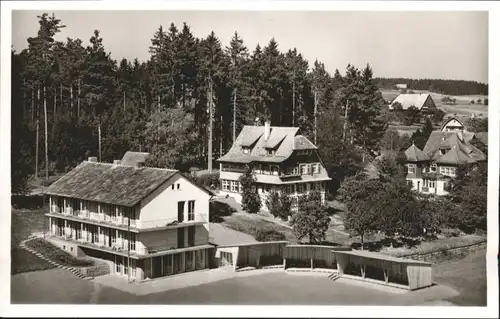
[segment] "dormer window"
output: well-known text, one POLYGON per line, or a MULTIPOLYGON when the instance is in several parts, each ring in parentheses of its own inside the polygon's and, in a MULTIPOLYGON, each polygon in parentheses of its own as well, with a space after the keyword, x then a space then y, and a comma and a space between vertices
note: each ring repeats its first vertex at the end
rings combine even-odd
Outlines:
POLYGON ((268 156, 272 156, 275 155, 275 150, 271 149, 267 149, 267 154, 268 156))
POLYGON ((436 164, 432 164, 431 166, 430 164, 430 172, 436 172, 437 170, 437 165, 436 164))
POLYGON ((441 155, 445 155, 447 150, 448 149, 440 149, 440 153, 441 155))

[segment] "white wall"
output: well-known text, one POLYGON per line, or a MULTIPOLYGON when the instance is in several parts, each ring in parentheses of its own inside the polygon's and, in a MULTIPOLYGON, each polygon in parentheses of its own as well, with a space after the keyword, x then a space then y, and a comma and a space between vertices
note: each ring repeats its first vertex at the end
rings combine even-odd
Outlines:
POLYGON ((184 212, 184 220, 188 221, 188 201, 195 200, 195 221, 201 220, 200 215, 206 223, 205 228, 208 232, 209 210, 209 200, 211 196, 205 191, 195 185, 180 174, 177 174, 158 189, 141 201, 140 208, 139 220, 137 228, 148 228, 152 227, 163 226, 177 219, 178 205, 178 201, 185 201, 184 212), (177 184, 181 187, 177 190, 177 184), (171 188, 174 183, 174 189, 171 188))
MULTIPOLYGON (((146 232, 140 233, 136 235, 136 246, 139 253, 144 253, 144 248, 151 248, 157 250, 163 250, 179 248, 179 244, 177 241, 177 235, 178 229, 182 229, 184 232, 184 247, 188 247, 188 227, 180 227, 182 228, 166 229, 168 230, 146 232)), ((208 244, 209 240, 209 234, 204 225, 195 225, 195 240, 194 244, 195 246, 208 244)))

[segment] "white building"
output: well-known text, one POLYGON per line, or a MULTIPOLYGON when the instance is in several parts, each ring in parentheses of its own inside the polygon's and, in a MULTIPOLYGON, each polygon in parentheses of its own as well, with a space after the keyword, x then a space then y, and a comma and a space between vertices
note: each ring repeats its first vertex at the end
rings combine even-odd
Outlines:
POLYGON ((413 189, 423 193, 439 195, 446 195, 448 192, 448 184, 450 180, 455 177, 458 166, 465 164, 475 164, 479 162, 486 161, 486 155, 476 147, 470 143, 470 139, 466 138, 466 134, 461 130, 454 130, 450 131, 436 131, 432 132, 423 150, 414 145, 408 148, 405 152, 407 160, 407 170, 408 168, 407 180, 412 182, 413 189))
POLYGON ((207 268, 208 264, 209 236, 209 201, 212 195, 175 170, 125 165, 120 165, 118 160, 113 164, 96 162, 95 158, 89 158, 50 186, 45 193, 49 197, 50 205, 49 219, 51 240, 60 247, 77 256, 87 256, 100 259, 108 263, 112 273, 127 276, 137 280, 164 276, 207 268))

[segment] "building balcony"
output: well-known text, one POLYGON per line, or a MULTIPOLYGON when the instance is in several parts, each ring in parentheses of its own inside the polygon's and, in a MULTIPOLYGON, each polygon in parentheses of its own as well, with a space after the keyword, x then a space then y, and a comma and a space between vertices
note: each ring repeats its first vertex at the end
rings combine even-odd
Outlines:
POLYGON ((155 231, 167 229, 173 229, 198 225, 202 225, 209 222, 205 214, 195 214, 183 220, 179 220, 175 218, 162 219, 150 221, 130 220, 130 227, 128 224, 129 221, 127 217, 112 217, 108 215, 89 212, 84 210, 80 211, 75 211, 71 209, 63 210, 53 206, 47 216, 66 219, 74 221, 92 224, 99 226, 105 226, 125 231, 140 232, 155 231))

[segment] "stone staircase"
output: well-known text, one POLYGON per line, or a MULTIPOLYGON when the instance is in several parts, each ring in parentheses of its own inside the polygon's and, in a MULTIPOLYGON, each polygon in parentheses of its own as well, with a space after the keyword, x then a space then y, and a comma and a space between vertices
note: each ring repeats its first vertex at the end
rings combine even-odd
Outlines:
POLYGON ((339 276, 338 272, 334 272, 332 273, 328 276, 328 279, 332 281, 336 281, 336 280, 341 277, 339 276))
POLYGON ((58 268, 62 269, 67 270, 77 277, 81 279, 93 279, 93 277, 87 277, 80 272, 77 268, 65 266, 53 261, 41 254, 30 248, 26 246, 26 242, 33 239, 42 237, 38 234, 29 237, 25 240, 20 243, 20 247, 33 254, 39 258, 58 268))

